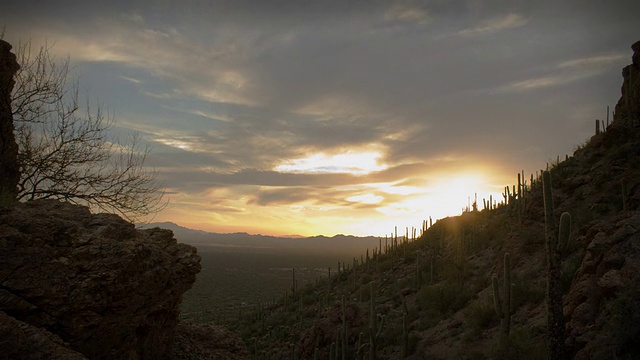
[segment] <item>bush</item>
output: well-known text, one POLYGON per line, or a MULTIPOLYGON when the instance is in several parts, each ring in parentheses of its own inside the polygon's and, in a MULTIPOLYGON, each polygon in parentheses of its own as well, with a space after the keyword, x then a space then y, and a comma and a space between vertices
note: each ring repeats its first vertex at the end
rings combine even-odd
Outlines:
POLYGON ((527 280, 528 276, 518 276, 515 274, 512 275, 513 292, 512 296, 513 308, 516 309, 526 304, 537 305, 543 301, 545 296, 545 287, 534 284, 527 280))
POLYGON ((417 302, 421 309, 425 310, 430 313, 437 314, 441 316, 449 315, 465 307, 473 295, 468 290, 457 284, 445 283, 424 287, 417 293, 417 302))
POLYGON ((496 343, 492 350, 491 358, 509 360, 545 360, 548 358, 547 347, 544 337, 544 332, 537 328, 520 328, 511 332, 510 336, 505 339, 501 344, 496 343))
POLYGON ((475 304, 468 307, 465 311, 465 316, 469 325, 474 329, 478 329, 480 330, 489 328, 495 326, 498 322, 498 318, 495 312, 494 306, 492 300, 488 299, 483 302, 479 302, 475 304))

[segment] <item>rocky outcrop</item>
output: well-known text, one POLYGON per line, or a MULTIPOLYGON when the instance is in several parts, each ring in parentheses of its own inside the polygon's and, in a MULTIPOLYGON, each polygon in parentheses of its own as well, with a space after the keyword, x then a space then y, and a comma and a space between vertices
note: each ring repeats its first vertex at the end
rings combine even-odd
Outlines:
POLYGON ((633 51, 632 60, 632 64, 624 67, 622 72, 623 78, 623 84, 621 90, 621 96, 615 108, 614 125, 629 127, 635 127, 640 126, 640 40, 631 46, 633 51))
POLYGON ((638 287, 640 278, 640 260, 632 254, 640 254, 640 214, 636 212, 625 212, 611 219, 597 222, 587 230, 586 234, 577 239, 579 243, 588 244, 582 258, 582 263, 576 273, 569 293, 566 297, 564 310, 565 316, 568 320, 567 327, 568 342, 574 354, 574 359, 587 359, 598 358, 603 354, 619 352, 622 344, 613 337, 610 326, 615 326, 611 320, 611 310, 612 300, 618 299, 622 291, 638 287))
POLYGON ((133 225, 112 214, 91 214, 87 208, 51 200, 41 200, 9 206, 0 207, 0 310, 7 314, 0 316, 0 329, 4 343, 18 340, 26 331, 35 334, 42 340, 26 335, 36 345, 41 343, 52 349, 66 348, 92 359, 163 359, 169 356, 177 324, 182 294, 191 287, 200 268, 200 259, 194 247, 176 242, 171 231, 159 229, 136 230, 133 225))
POLYGON ((17 159, 18 148, 15 140, 14 129, 11 106, 11 93, 15 84, 14 75, 19 69, 15 54, 11 52, 12 46, 8 43, 0 39, 0 204, 7 201, 15 201, 17 194, 17 186, 20 177, 17 159))

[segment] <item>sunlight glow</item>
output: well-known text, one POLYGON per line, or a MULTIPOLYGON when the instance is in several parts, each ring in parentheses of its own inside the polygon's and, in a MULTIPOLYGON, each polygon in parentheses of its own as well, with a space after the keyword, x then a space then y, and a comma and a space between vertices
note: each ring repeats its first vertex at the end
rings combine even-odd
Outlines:
MULTIPOLYGON (((432 218, 434 223, 439 219, 459 214, 474 201, 474 196, 477 192, 478 211, 483 209, 483 197, 488 201, 491 195, 495 201, 501 201, 503 186, 497 184, 508 183, 505 177, 493 168, 480 167, 459 171, 445 171, 434 174, 414 174, 410 182, 405 179, 400 181, 359 184, 334 187, 326 196, 318 196, 289 203, 285 202, 265 206, 247 201, 247 195, 254 191, 249 187, 237 186, 232 189, 211 188, 198 196, 181 199, 183 207, 175 206, 162 213, 166 221, 177 221, 187 224, 198 224, 199 228, 217 232, 234 232, 241 231, 274 235, 294 235, 311 236, 321 234, 331 236, 339 233, 363 236, 371 235, 383 237, 392 233, 397 226, 399 235, 404 235, 407 230, 412 234, 412 228, 416 228, 419 237, 423 221, 432 218), (204 210, 203 216, 196 216, 192 213, 194 208, 204 210), (282 224, 274 231, 273 224, 282 224)), ((339 163, 341 167, 352 169, 354 164, 339 163)), ((308 164, 310 171, 319 171, 308 164)))
POLYGON ((424 189, 412 186, 394 186, 390 185, 392 186, 388 186, 381 188, 381 192, 382 191, 388 194, 403 195, 407 196, 405 195, 419 194, 425 191, 424 190, 424 189))
POLYGON ((183 150, 189 150, 187 151, 193 150, 191 144, 188 142, 177 139, 163 138, 157 138, 154 140, 165 145, 183 150))
POLYGON ((492 180, 482 172, 464 172, 451 174, 440 174, 436 178, 441 180, 431 182, 427 181, 424 187, 404 186, 393 186, 393 184, 369 184, 369 188, 374 188, 378 185, 377 191, 392 195, 400 195, 395 201, 381 201, 375 211, 382 215, 369 222, 354 223, 349 230, 355 233, 375 234, 379 235, 390 234, 396 226, 403 235, 407 229, 420 228, 423 220, 428 220, 431 216, 433 221, 450 216, 459 215, 468 205, 471 209, 477 193, 477 202, 478 210, 483 210, 483 198, 488 200, 491 195, 496 202, 502 199, 500 189, 492 184, 492 180))
POLYGON ((378 160, 382 155, 377 152, 372 151, 368 152, 349 152, 338 154, 329 155, 322 153, 315 154, 305 158, 295 159, 283 164, 279 165, 274 169, 275 171, 293 173, 348 173, 356 175, 361 175, 386 169, 388 165, 380 164, 378 160))
POLYGON ((372 193, 368 193, 366 194, 353 196, 346 199, 347 201, 360 203, 365 204, 377 204, 381 203, 384 199, 384 197, 378 195, 370 194, 372 193))

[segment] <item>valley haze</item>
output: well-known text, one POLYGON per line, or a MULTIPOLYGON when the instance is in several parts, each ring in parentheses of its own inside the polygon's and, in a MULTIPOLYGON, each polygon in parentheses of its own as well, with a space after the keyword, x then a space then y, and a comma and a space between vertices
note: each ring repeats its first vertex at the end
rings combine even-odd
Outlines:
POLYGON ((242 233, 235 233, 221 234, 186 228, 171 222, 160 222, 147 224, 137 224, 138 228, 148 228, 157 227, 172 230, 177 240, 197 247, 200 252, 232 252, 255 253, 320 253, 346 261, 355 256, 360 256, 368 249, 372 249, 379 246, 381 239, 383 248, 386 239, 372 236, 360 237, 340 234, 329 237, 321 235, 310 237, 304 237, 296 235, 281 237, 242 233))

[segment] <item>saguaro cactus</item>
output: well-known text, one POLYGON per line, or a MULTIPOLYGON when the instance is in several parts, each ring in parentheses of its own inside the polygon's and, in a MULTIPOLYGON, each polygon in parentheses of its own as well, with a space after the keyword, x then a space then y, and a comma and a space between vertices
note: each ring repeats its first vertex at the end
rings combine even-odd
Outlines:
POLYGON ((511 300, 512 296, 511 275, 510 267, 511 269, 510 254, 505 252, 504 257, 504 302, 500 299, 498 279, 495 275, 492 279, 494 302, 494 308, 496 313, 501 320, 501 342, 510 334, 511 310, 511 300))
POLYGON ((292 299, 294 299, 295 301, 296 295, 296 289, 297 285, 295 275, 295 268, 292 268, 292 288, 291 286, 292 294, 292 299))
POLYGON ((359 360, 364 360, 364 351, 363 351, 366 344, 365 345, 364 336, 365 336, 363 332, 359 333, 358 341, 356 347, 356 359, 359 360))
POLYGON ((622 201, 622 205, 623 211, 627 211, 628 209, 627 201, 628 193, 626 185, 625 179, 621 179, 621 189, 622 201))
POLYGON ((382 331, 384 324, 385 316, 381 316, 381 321, 377 330, 377 333, 375 328, 371 326, 369 327, 370 339, 369 356, 369 360, 373 360, 377 359, 377 345, 378 339, 380 339, 382 331))
POLYGON ((343 360, 347 360, 347 350, 348 345, 347 341, 347 326, 346 309, 346 305, 345 298, 346 297, 342 296, 342 333, 341 331, 342 336, 339 342, 341 342, 342 358, 343 360))
POLYGON ((409 350, 408 341, 408 324, 407 313, 403 314, 402 323, 403 329, 402 340, 402 350, 403 358, 406 358, 409 354, 408 355, 409 350))
POLYGON ((547 310, 548 348, 548 358, 551 360, 559 360, 564 359, 565 349, 565 326, 563 316, 563 306, 561 276, 561 257, 558 248, 558 234, 555 223, 553 211, 553 202, 551 188, 551 177, 549 171, 543 171, 543 190, 545 221, 545 239, 547 254, 547 310))
POLYGON ((377 323, 376 325, 377 316, 375 306, 375 292, 374 283, 370 282, 370 312, 370 324, 375 330, 377 323))
POLYGON ((558 242, 557 249, 561 255, 567 250, 570 235, 571 219, 571 215, 567 212, 563 212, 560 218, 560 222, 558 234, 558 242))

